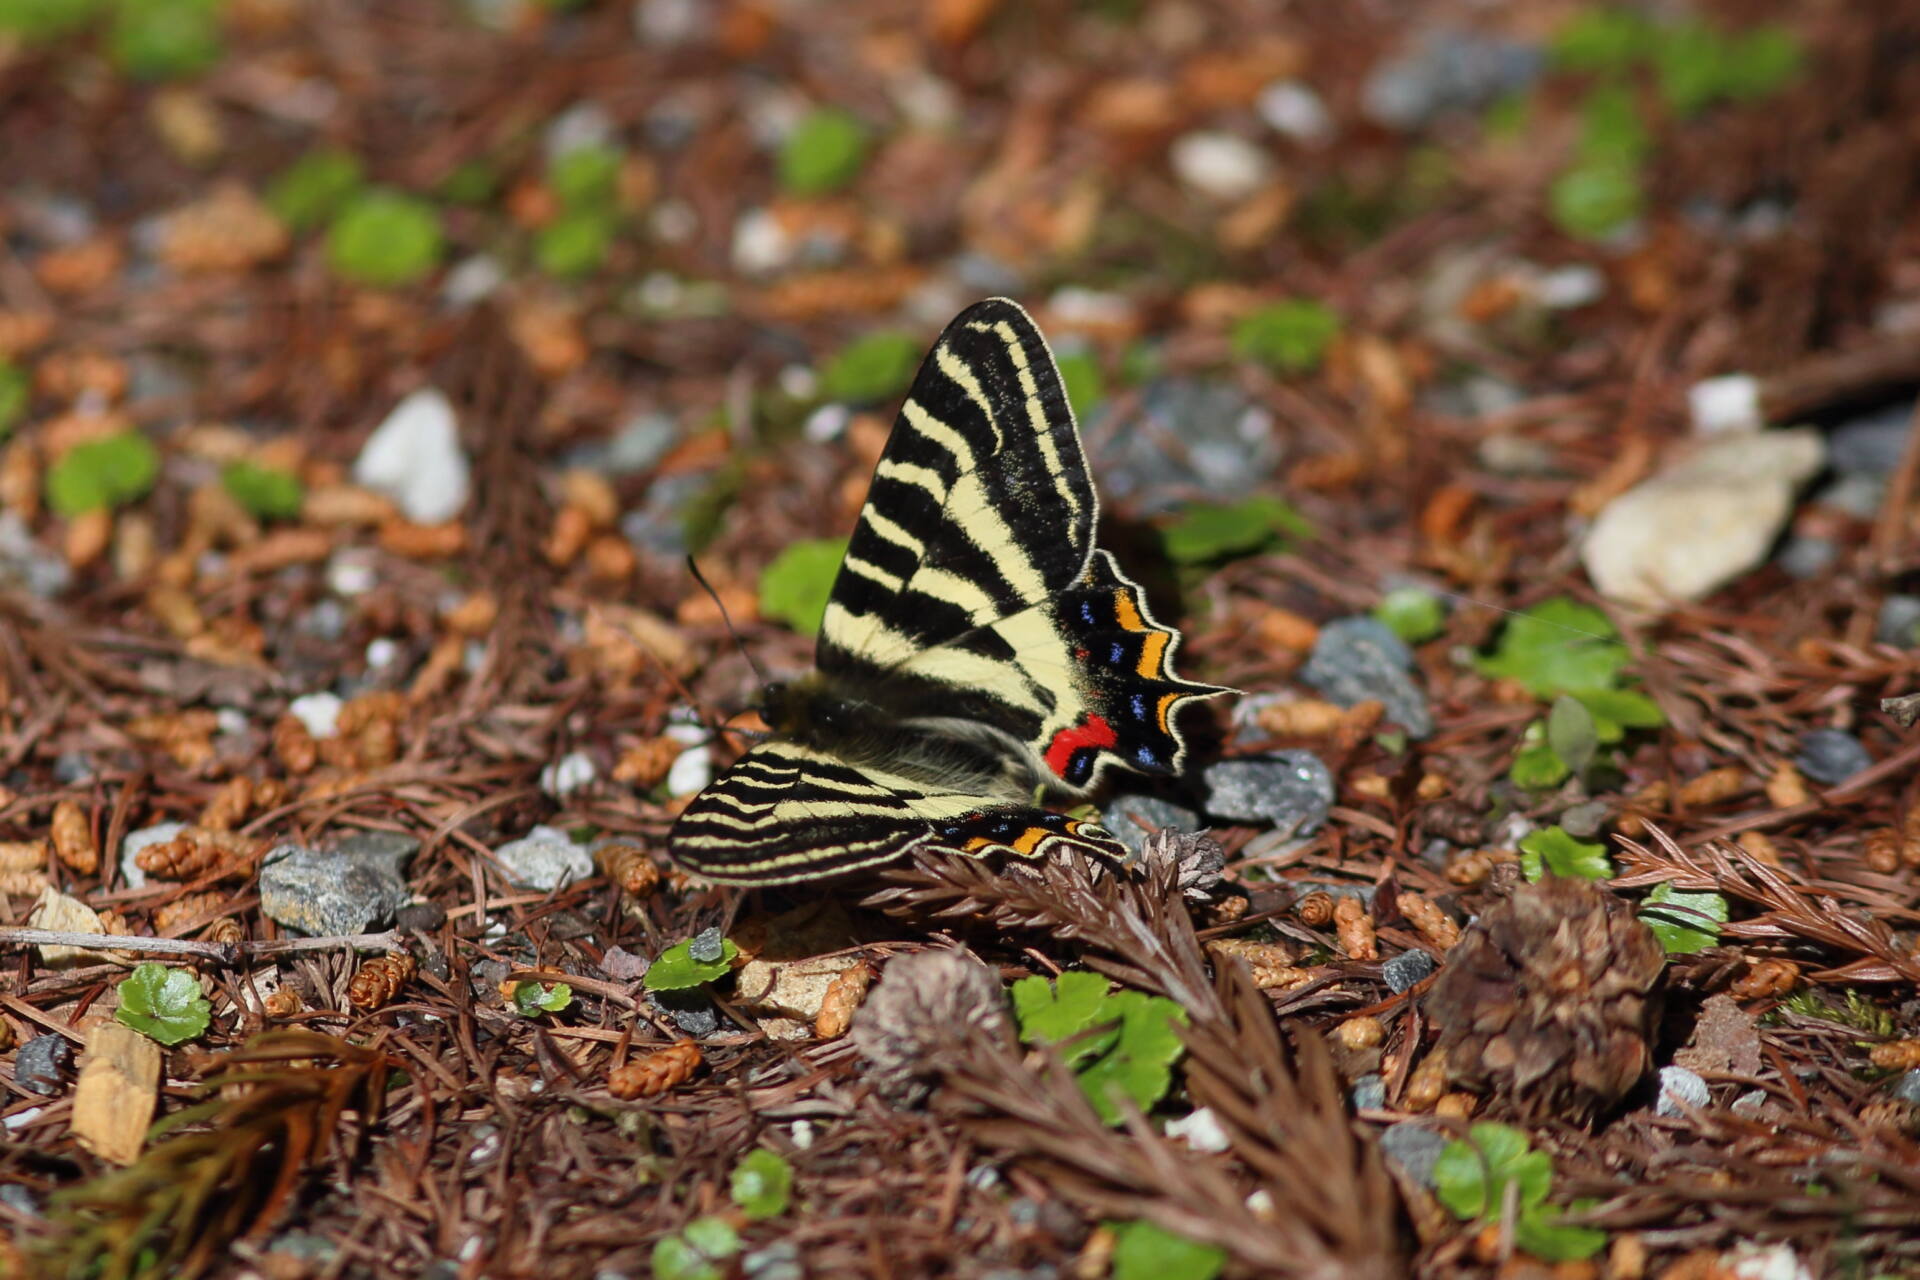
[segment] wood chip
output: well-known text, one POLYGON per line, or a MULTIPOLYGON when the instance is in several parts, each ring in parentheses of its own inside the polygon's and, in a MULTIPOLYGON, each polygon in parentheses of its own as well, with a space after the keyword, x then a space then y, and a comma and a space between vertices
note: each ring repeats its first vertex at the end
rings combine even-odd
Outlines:
POLYGON ((162 1059, 160 1046, 131 1028, 112 1021, 100 1023, 91 1033, 73 1098, 71 1129, 80 1144, 100 1157, 117 1164, 128 1165, 139 1157, 155 1109, 162 1059))

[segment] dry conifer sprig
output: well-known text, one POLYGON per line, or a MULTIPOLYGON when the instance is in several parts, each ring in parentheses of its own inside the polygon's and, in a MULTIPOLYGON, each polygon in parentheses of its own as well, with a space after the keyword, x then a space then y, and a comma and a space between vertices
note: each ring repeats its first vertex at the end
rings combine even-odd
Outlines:
POLYGON ((670 1045, 637 1058, 609 1072, 607 1086, 613 1097, 625 1100, 651 1098, 674 1088, 688 1080, 702 1062, 700 1047, 691 1038, 683 1038, 670 1045))

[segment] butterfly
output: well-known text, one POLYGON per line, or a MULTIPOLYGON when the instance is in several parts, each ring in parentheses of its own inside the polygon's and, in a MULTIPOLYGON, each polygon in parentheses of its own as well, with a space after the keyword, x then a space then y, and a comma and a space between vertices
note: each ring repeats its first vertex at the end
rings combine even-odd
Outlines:
POLYGON ((1230 691, 1181 679, 1170 668, 1180 635, 1154 619, 1140 589, 1094 541, 1098 506, 1080 436, 1054 360, 1038 327, 1016 302, 993 298, 970 306, 946 327, 919 370, 887 441, 830 593, 817 643, 815 671, 796 681, 766 685, 760 709, 774 736, 752 747, 689 804, 669 833, 668 852, 684 868, 721 884, 768 885, 835 877, 894 861, 917 849, 1042 860, 1064 847, 1123 861, 1129 849, 1099 824, 1042 808, 1039 795, 1083 799, 1112 767, 1158 776, 1178 773, 1186 750, 1174 714, 1185 703, 1230 691))

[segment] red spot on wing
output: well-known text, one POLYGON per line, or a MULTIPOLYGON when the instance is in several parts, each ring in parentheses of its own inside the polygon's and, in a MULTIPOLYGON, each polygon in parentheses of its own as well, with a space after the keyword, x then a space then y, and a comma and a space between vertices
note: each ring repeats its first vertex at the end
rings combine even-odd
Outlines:
POLYGON ((1082 747, 1113 747, 1117 742, 1117 735, 1109 723, 1098 714, 1090 714, 1081 723, 1056 733, 1045 752, 1045 760, 1049 768, 1058 776, 1064 779, 1073 753, 1082 747))

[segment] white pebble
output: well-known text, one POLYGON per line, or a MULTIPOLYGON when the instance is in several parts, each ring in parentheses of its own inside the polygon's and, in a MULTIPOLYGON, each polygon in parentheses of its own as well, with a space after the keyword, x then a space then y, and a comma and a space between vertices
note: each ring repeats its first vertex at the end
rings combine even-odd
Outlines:
POLYGON ((615 124, 603 107, 592 101, 583 101, 567 109, 549 123, 543 137, 543 151, 549 162, 578 150, 610 146, 615 142, 615 124))
POLYGON ((576 751, 565 756, 543 769, 540 778, 541 789, 554 799, 559 800, 592 784, 597 778, 597 768, 591 756, 583 751, 576 751))
POLYGON ((794 240, 772 211, 764 208, 746 210, 736 221, 732 242, 732 257, 736 269, 747 274, 768 274, 779 270, 791 261, 796 247, 794 240))
POLYGON ((288 712, 301 722, 311 736, 317 739, 332 738, 337 732, 337 720, 343 705, 342 698, 329 691, 320 691, 294 699, 289 705, 288 712))
POLYGON ((1124 295, 1076 286, 1066 286, 1055 291, 1048 299, 1048 310, 1054 325, 1065 328, 1126 328, 1132 325, 1136 317, 1135 304, 1124 295))
POLYGON ((670 767, 665 783, 669 796, 676 797, 695 794, 707 786, 712 776, 712 759, 709 747, 704 744, 691 746, 678 756, 670 767))
POLYGON ((1330 138, 1333 132, 1333 121, 1322 99, 1308 86, 1298 81, 1282 80, 1269 85, 1259 93, 1255 106, 1262 120, 1277 132, 1296 141, 1308 144, 1318 144, 1330 138))
POLYGON ((1669 1065, 1659 1071, 1659 1095, 1656 1104, 1656 1113, 1662 1116, 1679 1118, 1683 1113, 1683 1108, 1703 1108, 1710 1104, 1710 1091, 1702 1077, 1687 1068, 1669 1065))
POLYGON ((1196 1151, 1210 1154, 1228 1151, 1230 1141, 1212 1108, 1202 1107, 1182 1118, 1166 1123, 1165 1136, 1182 1140, 1196 1151))
POLYGON ((393 664, 400 655, 400 647, 397 641, 387 637, 378 637, 368 643, 365 652, 365 661, 370 669, 383 669, 393 664))
POLYGON ((326 572, 326 579, 330 590, 341 597, 355 597, 371 590, 378 584, 378 573, 370 555, 363 549, 348 549, 337 554, 329 561, 326 572))
POLYGON ((809 415, 803 426, 803 434, 808 443, 823 444, 839 438, 845 431, 851 419, 851 413, 847 406, 839 403, 829 403, 820 406, 809 415))
POLYGON ((1272 172, 1272 162, 1265 152, 1239 135, 1222 131, 1195 131, 1175 140, 1171 150, 1172 167, 1181 181, 1203 196, 1222 202, 1233 202, 1250 196, 1267 182, 1272 172))
POLYGON ((699 217, 693 208, 684 201, 673 199, 659 201, 653 209, 650 221, 653 233, 664 242, 671 244, 681 244, 691 240, 699 229, 699 217))
POLYGON ((1540 305, 1551 310, 1570 310, 1589 305, 1603 298, 1606 288, 1606 276, 1597 268, 1584 264, 1572 264, 1545 272, 1532 283, 1532 294, 1540 305))
POLYGON ((475 254, 464 259, 451 268, 442 285, 441 294, 444 304, 454 308, 465 308, 478 304, 492 295, 506 281, 507 273, 499 260, 488 254, 475 254))
POLYGON ((1689 389, 1688 400, 1692 427, 1697 434, 1706 435, 1758 432, 1764 424, 1758 379, 1748 374, 1735 374, 1703 380, 1689 389))
POLYGON ((1246 1206, 1256 1217, 1270 1221, 1276 1212, 1276 1203, 1270 1192, 1264 1188, 1258 1188, 1249 1194, 1244 1202, 1246 1206))
POLYGON ((1720 1262, 1738 1280, 1813 1280, 1812 1272, 1798 1258, 1791 1246, 1785 1243, 1763 1244, 1752 1242, 1741 1242, 1721 1257, 1720 1262))
POLYGON ((797 1151, 810 1149, 816 1139, 816 1127, 810 1120, 800 1119, 793 1123, 788 1132, 797 1151))
POLYGON ((354 464, 354 480, 394 499, 408 519, 419 524, 438 524, 454 518, 467 505, 471 487, 469 462, 460 444, 453 405, 440 390, 427 386, 403 398, 367 440, 354 464))

